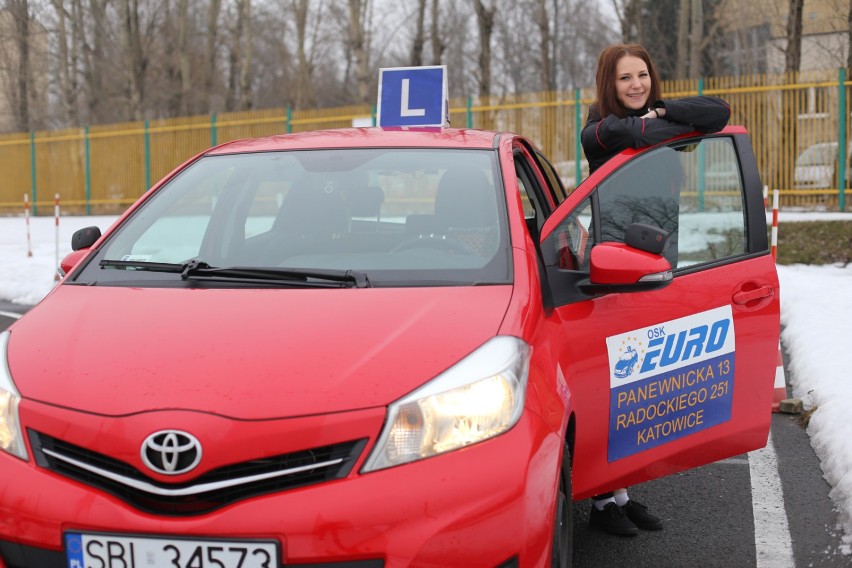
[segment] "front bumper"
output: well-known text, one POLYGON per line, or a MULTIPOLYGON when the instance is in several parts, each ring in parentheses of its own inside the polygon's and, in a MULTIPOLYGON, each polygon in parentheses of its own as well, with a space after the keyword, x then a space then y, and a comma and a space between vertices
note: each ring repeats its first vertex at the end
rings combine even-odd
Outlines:
MULTIPOLYGON (((0 488, 0 556, 8 568, 65 566, 61 535, 68 530, 99 532, 225 538, 272 538, 280 541, 284 565, 328 563, 334 566, 500 566, 507 562, 520 567, 548 565, 561 440, 536 415, 526 411, 514 429, 488 441, 433 458, 363 475, 358 472, 384 420, 384 409, 370 409, 344 417, 319 417, 235 425, 220 417, 201 417, 179 412, 169 413, 169 425, 199 432, 215 432, 219 437, 219 447, 206 439, 213 460, 242 459, 260 447, 327 443, 329 436, 362 437, 370 440, 347 477, 244 499, 200 515, 170 516, 141 511, 114 495, 16 458, 0 454, 0 479, 15 481, 0 488)), ((55 417, 57 409, 32 409, 21 417, 34 429, 69 436, 69 423, 74 425, 74 444, 103 447, 118 446, 112 454, 124 458, 120 437, 151 430, 150 416, 124 417, 119 421, 99 417, 82 428, 55 417)))

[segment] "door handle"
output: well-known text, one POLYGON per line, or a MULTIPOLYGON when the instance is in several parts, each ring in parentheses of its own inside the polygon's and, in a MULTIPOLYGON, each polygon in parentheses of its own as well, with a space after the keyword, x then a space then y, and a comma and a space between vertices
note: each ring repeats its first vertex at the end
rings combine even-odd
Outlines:
POLYGON ((740 290, 733 295, 733 301, 737 304, 742 305, 765 298, 770 297, 775 293, 772 287, 767 285, 763 285, 751 290, 740 290))

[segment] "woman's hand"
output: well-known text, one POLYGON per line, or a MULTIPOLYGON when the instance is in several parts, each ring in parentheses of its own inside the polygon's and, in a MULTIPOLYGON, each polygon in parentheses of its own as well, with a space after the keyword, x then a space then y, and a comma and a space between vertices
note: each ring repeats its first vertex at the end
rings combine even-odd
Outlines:
POLYGON ((644 119, 655 118, 661 118, 665 116, 665 107, 659 107, 657 108, 653 108, 649 109, 647 113, 640 117, 644 119))

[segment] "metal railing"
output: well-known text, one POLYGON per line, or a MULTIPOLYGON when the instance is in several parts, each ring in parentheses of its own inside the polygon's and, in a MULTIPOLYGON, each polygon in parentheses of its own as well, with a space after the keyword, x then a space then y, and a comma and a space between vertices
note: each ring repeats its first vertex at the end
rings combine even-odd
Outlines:
MULTIPOLYGON (((0 135, 0 170, 5 174, 0 189, 0 213, 15 214, 23 210, 24 193, 28 195, 34 214, 51 214, 55 194, 59 194, 64 211, 91 214, 119 213, 143 194, 150 186, 185 160, 214 145, 236 139, 373 123, 376 109, 363 105, 312 110, 274 109, 105 125, 62 130, 0 135)), ((670 98, 701 94, 721 96, 732 105, 731 123, 744 125, 749 131, 764 183, 771 189, 779 189, 782 207, 812 210, 844 211, 850 194, 849 122, 850 103, 845 69, 803 73, 769 74, 663 82, 663 92, 670 98)), ((595 92, 593 88, 450 100, 451 126, 519 132, 533 140, 557 167, 569 187, 582 180, 586 171, 579 136, 595 92)))

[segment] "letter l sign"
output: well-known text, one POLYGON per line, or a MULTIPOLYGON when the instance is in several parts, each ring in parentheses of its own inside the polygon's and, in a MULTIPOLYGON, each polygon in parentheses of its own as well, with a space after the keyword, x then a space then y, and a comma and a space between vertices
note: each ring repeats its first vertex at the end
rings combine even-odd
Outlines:
POLYGON ((426 108, 417 108, 413 109, 409 108, 410 79, 406 78, 401 80, 401 93, 400 116, 405 117, 425 116, 426 112, 426 108))

